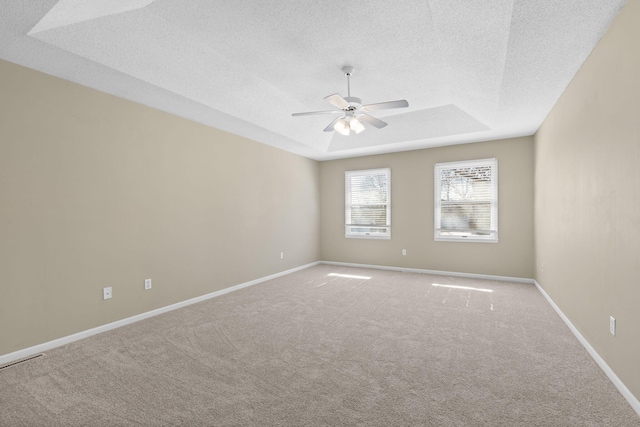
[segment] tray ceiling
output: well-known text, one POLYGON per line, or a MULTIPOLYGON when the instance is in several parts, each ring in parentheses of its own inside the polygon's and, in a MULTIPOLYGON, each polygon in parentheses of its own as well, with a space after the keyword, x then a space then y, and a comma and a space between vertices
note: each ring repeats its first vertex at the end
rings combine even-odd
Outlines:
POLYGON ((281 0, 242 1, 182 0, 47 0, 36 2, 4 2, 0 7, 0 57, 62 78, 318 160, 355 156, 529 135, 533 134, 626 1, 590 0, 491 0, 471 2, 462 0, 394 1, 374 0, 362 3, 337 1, 281 0), (336 92, 346 96, 346 79, 340 69, 348 63, 357 69, 351 79, 351 93, 366 104, 399 99, 408 99, 409 108, 371 113, 390 124, 381 130, 367 126, 362 134, 346 137, 334 132, 321 132, 334 116, 291 117, 291 113, 332 109, 323 98, 336 92))

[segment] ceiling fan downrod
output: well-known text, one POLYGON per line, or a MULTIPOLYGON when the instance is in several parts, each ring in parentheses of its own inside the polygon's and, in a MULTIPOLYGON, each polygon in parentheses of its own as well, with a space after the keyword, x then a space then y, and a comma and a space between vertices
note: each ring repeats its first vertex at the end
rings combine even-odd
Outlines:
POLYGON ((350 98, 351 97, 350 92, 350 77, 353 73, 355 71, 354 67, 350 66, 344 66, 342 69, 343 73, 346 75, 347 79, 348 94, 348 98, 350 98))

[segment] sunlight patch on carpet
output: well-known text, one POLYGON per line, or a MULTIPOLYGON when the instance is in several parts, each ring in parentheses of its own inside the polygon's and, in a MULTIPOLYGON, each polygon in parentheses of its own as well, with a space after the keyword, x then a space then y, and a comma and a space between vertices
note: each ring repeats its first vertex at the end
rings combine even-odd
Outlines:
POLYGON ((433 283, 432 286, 436 287, 440 287, 454 289, 469 290, 473 290, 483 292, 487 292, 491 293, 495 291, 489 289, 477 288, 464 286, 450 285, 439 284, 433 283))
POLYGON ((358 279, 367 280, 371 279, 371 277, 365 276, 354 275, 335 273, 331 273, 327 275, 330 276, 332 276, 345 278, 349 278, 358 279))

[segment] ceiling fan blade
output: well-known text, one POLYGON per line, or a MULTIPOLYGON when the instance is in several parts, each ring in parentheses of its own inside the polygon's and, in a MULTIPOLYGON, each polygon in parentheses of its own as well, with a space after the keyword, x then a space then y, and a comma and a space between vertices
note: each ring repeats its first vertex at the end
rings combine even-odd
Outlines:
POLYGON ((336 93, 328 96, 324 98, 326 100, 336 107, 344 110, 348 108, 350 106, 348 101, 346 100, 340 95, 336 93))
POLYGON ((329 124, 323 131, 326 132, 334 131, 334 126, 342 117, 343 116, 339 117, 338 117, 329 124))
POLYGON ((316 115, 326 114, 339 113, 343 113, 342 111, 336 110, 329 110, 327 111, 305 112, 297 113, 293 113, 292 116, 295 117, 301 116, 316 115))
POLYGON ((408 107, 409 103, 405 100, 399 100, 395 101, 391 101, 379 103, 371 104, 363 106, 366 111, 373 111, 385 109, 402 108, 408 107))
POLYGON ((387 126, 387 123, 374 117, 367 114, 360 114, 356 117, 360 120, 366 122, 371 125, 379 129, 384 127, 387 126))

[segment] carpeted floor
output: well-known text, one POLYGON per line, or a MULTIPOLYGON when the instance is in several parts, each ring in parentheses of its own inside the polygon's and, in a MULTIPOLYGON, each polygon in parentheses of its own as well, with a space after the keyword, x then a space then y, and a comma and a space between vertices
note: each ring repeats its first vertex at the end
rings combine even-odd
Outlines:
POLYGON ((0 426, 524 426, 640 426, 640 419, 602 372, 533 285, 321 265, 51 350, 43 357, 0 370, 0 426))

